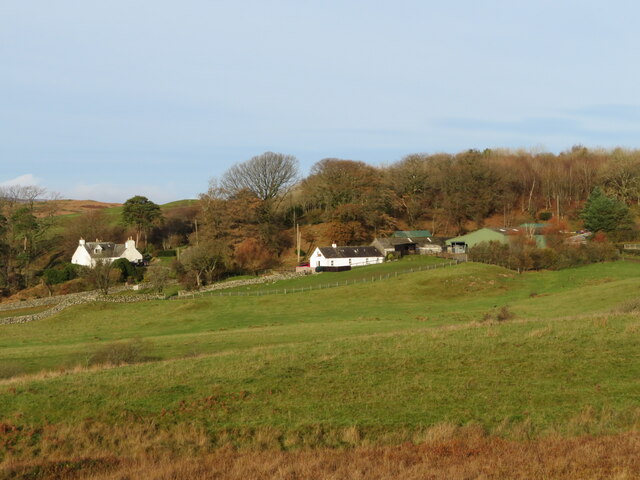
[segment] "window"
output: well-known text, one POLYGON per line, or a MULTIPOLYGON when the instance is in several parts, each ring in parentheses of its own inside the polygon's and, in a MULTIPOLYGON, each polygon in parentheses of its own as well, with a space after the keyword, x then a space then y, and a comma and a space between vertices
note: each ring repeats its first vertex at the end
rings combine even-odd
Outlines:
POLYGON ((333 266, 334 266, 334 262, 335 261, 331 260, 330 265, 333 266))
POLYGON ((350 257, 349 259, 349 265, 353 264, 352 263, 352 259, 350 257))

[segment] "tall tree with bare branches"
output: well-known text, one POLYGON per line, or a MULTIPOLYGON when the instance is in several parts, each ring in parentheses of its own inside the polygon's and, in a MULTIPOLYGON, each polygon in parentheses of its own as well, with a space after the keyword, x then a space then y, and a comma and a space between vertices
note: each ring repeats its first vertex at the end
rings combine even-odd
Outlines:
POLYGON ((286 194, 298 179, 298 161, 294 156, 271 152, 266 152, 245 162, 233 166, 222 176, 221 186, 228 194, 232 195, 244 189, 251 191, 260 199, 266 202, 271 201, 286 194))

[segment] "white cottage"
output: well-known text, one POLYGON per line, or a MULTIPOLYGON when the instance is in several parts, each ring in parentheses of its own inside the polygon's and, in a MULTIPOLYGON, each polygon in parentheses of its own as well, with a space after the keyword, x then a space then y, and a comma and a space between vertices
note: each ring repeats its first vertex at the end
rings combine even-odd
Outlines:
POLYGON ((317 247, 310 258, 310 265, 312 268, 323 267, 345 267, 349 266, 354 267, 374 264, 383 262, 384 258, 380 251, 376 248, 372 246, 338 247, 335 243, 330 247, 317 247))
POLYGON ((143 261, 143 255, 136 249, 135 242, 131 237, 123 244, 119 244, 108 242, 87 242, 83 239, 80 239, 79 244, 72 257, 71 263, 92 268, 95 266, 97 261, 105 261, 110 263, 121 258, 125 258, 133 263, 138 263, 143 261))

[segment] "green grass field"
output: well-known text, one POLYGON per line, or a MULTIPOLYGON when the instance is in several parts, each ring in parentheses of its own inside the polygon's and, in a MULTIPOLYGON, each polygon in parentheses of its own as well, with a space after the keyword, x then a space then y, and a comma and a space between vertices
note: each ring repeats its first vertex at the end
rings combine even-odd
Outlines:
MULTIPOLYGON (((421 432, 438 423, 477 424, 490 433, 527 438, 554 432, 568 435, 614 433, 640 427, 640 315, 634 311, 615 313, 619 306, 640 295, 640 265, 617 262, 551 272, 518 274, 498 267, 471 263, 402 275, 379 281, 291 294, 253 297, 216 297, 131 304, 88 304, 68 309, 53 317, 29 324, 0 326, 0 365, 9 365, 0 384, 0 420, 32 432, 47 426, 72 437, 86 435, 86 429, 117 437, 120 427, 151 448, 158 447, 159 437, 147 435, 149 427, 169 434, 161 440, 178 448, 192 448, 196 437, 216 445, 228 443, 274 448, 376 444, 419 441, 421 432), (96 351, 141 338, 143 363, 113 367, 89 366, 96 351), (495 316, 506 306, 510 317, 500 322, 495 316)), ((412 263, 397 262, 350 272, 351 276, 380 275, 412 263)), ((341 274, 326 274, 288 281, 289 287, 325 281, 341 274)), ((40 440, 25 436, 21 441, 23 455, 31 455, 40 440)), ((127 444, 108 441, 105 449, 121 455, 127 444)), ((0 456, 12 450, 0 446, 0 456)), ((73 439, 63 442, 70 449, 73 439)))

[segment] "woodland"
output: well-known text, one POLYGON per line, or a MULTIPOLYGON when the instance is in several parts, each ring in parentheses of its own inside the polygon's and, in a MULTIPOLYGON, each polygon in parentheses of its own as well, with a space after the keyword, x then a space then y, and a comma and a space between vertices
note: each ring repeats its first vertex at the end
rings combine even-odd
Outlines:
POLYGON ((197 202, 175 202, 160 207, 142 195, 129 199, 121 209, 96 209, 77 215, 59 215, 58 202, 44 188, 33 186, 4 187, 0 193, 0 288, 5 296, 36 285, 49 285, 81 275, 67 264, 80 238, 122 242, 130 235, 138 240, 139 249, 150 257, 175 257, 164 265, 187 284, 195 287, 228 274, 255 273, 296 263, 296 236, 303 258, 315 246, 336 242, 341 245, 369 244, 376 236, 384 236, 401 229, 428 229, 437 237, 453 236, 485 226, 510 226, 530 222, 548 222, 556 232, 588 228, 599 232, 599 241, 628 242, 638 238, 637 220, 640 209, 640 151, 623 149, 603 150, 576 146, 560 153, 514 150, 471 150, 459 153, 411 154, 392 164, 376 166, 360 161, 331 158, 322 159, 312 166, 307 176, 301 176, 298 159, 288 154, 266 152, 234 166, 218 178, 212 178, 208 190, 200 195, 197 202), (140 211, 126 213, 126 205, 136 204, 140 211))

